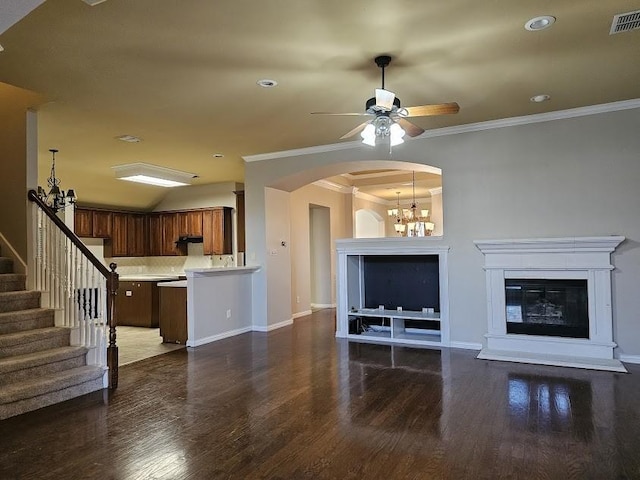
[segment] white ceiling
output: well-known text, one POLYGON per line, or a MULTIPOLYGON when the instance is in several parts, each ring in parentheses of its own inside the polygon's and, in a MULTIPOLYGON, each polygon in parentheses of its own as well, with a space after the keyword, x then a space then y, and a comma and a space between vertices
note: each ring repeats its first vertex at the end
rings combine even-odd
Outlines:
MULTIPOLYGON (((363 120, 358 117, 310 116, 310 111, 363 111, 365 102, 380 85, 380 73, 372 59, 383 52, 394 57, 386 73, 386 87, 396 93, 405 106, 456 101, 461 106, 458 115, 417 118, 415 124, 428 129, 640 98, 640 31, 608 35, 613 15, 640 8, 638 0, 541 0, 535 1, 411 0, 276 0, 258 3, 254 0, 110 0, 93 7, 80 0, 48 0, 0 36, 0 81, 41 93, 48 99, 39 109, 39 158, 42 183, 50 170, 49 148, 58 148, 57 169, 64 188, 74 187, 83 203, 150 208, 166 193, 160 187, 140 186, 116 180, 110 166, 140 161, 199 174, 198 183, 244 180, 243 156, 333 143, 363 120), (554 15, 558 21, 549 29, 535 33, 524 30, 525 21, 539 15, 554 15), (261 77, 277 80, 279 86, 267 90, 255 84, 261 77), (115 139, 124 133, 142 137, 140 144, 128 144, 115 139), (540 104, 529 102, 531 95, 549 93, 551 100, 540 104), (213 158, 218 151, 224 158, 213 158)), ((37 3, 11 1, 3 5, 26 6, 37 3)))

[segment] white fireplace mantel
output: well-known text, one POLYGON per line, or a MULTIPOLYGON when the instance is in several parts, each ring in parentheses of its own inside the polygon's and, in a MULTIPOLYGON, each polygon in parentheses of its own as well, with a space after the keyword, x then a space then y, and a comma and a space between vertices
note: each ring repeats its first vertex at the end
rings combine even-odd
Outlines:
POLYGON ((611 277, 610 255, 625 238, 621 236, 604 236, 600 237, 581 237, 525 239, 480 240, 474 242, 486 258, 484 267, 486 274, 488 325, 487 344, 477 358, 588 368, 626 372, 623 365, 614 358, 613 351, 617 344, 613 342, 611 277), (515 334, 506 333, 505 278, 550 279, 587 279, 589 324, 589 338, 585 339, 515 334))

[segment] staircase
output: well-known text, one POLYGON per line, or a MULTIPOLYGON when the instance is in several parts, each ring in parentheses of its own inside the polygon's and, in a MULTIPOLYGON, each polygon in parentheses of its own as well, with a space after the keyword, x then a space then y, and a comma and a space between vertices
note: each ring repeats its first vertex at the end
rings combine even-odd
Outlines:
POLYGON ((0 257, 0 420, 102 389, 104 367, 87 365, 87 348, 70 346, 71 328, 54 326, 54 309, 40 308, 40 292, 25 291, 26 275, 13 273, 13 263, 11 259, 0 257))

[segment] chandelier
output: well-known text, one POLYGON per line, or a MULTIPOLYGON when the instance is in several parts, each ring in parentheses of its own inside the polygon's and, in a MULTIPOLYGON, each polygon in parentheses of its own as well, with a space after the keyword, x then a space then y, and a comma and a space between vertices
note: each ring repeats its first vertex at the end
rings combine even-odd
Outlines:
POLYGON ((397 207, 388 210, 388 215, 395 218, 394 223, 394 228, 396 233, 401 236, 416 237, 430 236, 436 226, 430 221, 429 210, 423 209, 418 209, 415 197, 415 172, 412 172, 412 202, 409 208, 402 208, 400 205, 400 192, 396 192, 397 196, 397 207))
POLYGON ((76 203, 77 198, 73 189, 70 189, 66 192, 60 189, 60 180, 56 177, 55 170, 55 154, 59 151, 56 149, 52 149, 48 150, 52 153, 52 165, 50 175, 47 180, 47 184, 49 189, 48 194, 43 187, 38 186, 38 197, 43 200, 55 213, 69 205, 76 203))

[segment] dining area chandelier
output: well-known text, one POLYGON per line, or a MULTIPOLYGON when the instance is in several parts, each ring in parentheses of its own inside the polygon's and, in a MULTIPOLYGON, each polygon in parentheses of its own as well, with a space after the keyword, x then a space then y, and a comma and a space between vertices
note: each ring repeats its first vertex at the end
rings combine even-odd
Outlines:
POLYGON ((388 210, 387 212, 389 216, 394 218, 394 230, 399 236, 414 237, 418 237, 431 236, 435 227, 434 223, 430 221, 429 210, 425 209, 419 209, 416 201, 415 192, 415 170, 412 174, 412 201, 408 209, 400 206, 400 192, 396 192, 397 196, 397 202, 396 207, 388 210))

